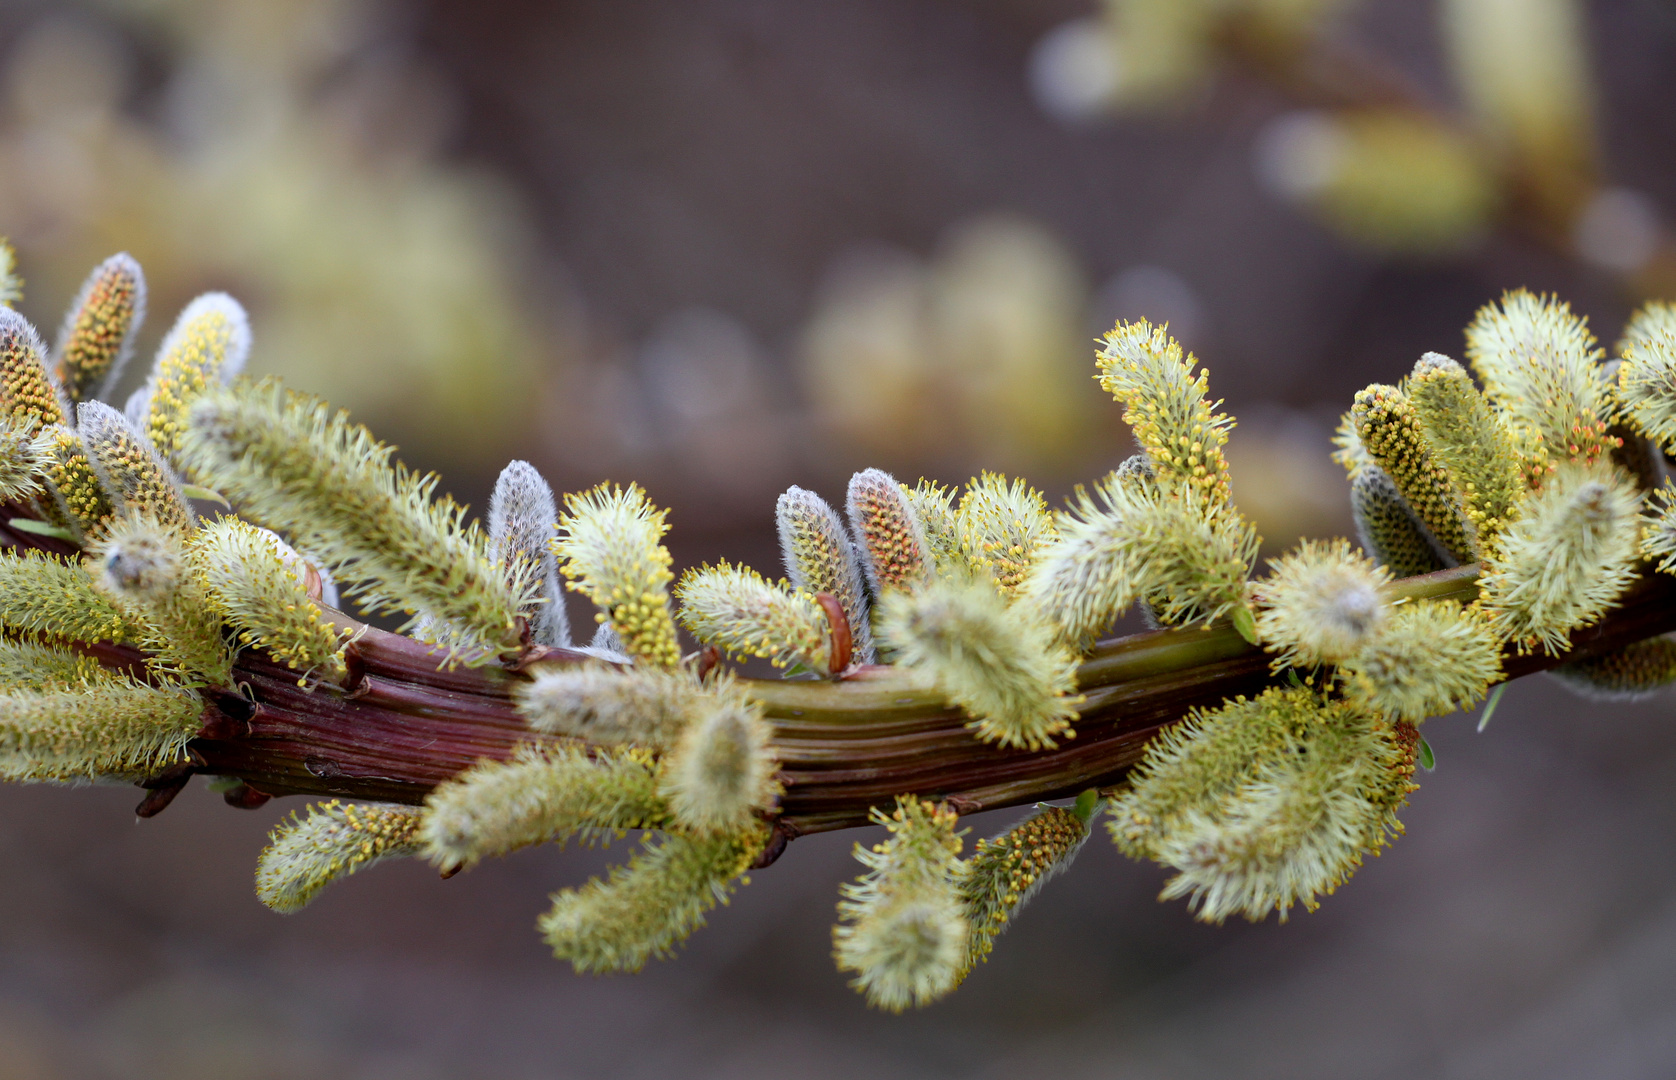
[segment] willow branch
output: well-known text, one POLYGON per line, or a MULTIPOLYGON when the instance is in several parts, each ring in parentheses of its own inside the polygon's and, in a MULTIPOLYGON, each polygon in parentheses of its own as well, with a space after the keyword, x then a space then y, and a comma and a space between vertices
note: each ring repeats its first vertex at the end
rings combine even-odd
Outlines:
MULTIPOLYGON (((771 720, 783 785, 782 830, 791 835, 864 825, 870 808, 905 790, 947 799, 965 814, 1059 797, 1119 782, 1154 734, 1192 710, 1272 683, 1269 655, 1244 641, 1229 625, 1204 629, 1169 629, 1102 642, 1080 667, 1081 707, 1076 736, 1047 751, 1002 750, 978 741, 966 727, 967 717, 898 668, 870 668, 839 682, 743 680, 771 720)), ((191 743, 192 771, 237 778, 264 795, 304 794, 419 804, 433 787, 482 759, 506 760, 518 745, 538 740, 513 709, 512 692, 528 664, 582 662, 582 653, 545 649, 504 667, 439 669, 443 654, 416 640, 361 626, 348 686, 299 686, 296 674, 249 650, 236 666, 237 692, 211 692, 201 734, 191 743)), ((1515 678, 1676 629, 1676 583, 1664 575, 1644 577, 1603 623, 1573 634, 1571 650, 1561 656, 1507 654, 1506 678, 1515 678)), ((1476 567, 1465 567, 1394 583, 1392 597, 1470 600, 1476 593, 1476 567)))

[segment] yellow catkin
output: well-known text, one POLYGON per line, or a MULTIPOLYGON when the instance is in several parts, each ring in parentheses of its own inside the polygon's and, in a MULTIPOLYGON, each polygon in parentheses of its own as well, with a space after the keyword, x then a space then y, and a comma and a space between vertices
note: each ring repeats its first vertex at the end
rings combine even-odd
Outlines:
POLYGON ((224 293, 212 293, 198 297, 183 311, 161 347, 146 391, 148 404, 144 429, 153 446, 167 459, 175 462, 190 405, 209 388, 226 382, 242 368, 250 347, 249 323, 241 304, 224 293))
POLYGON ((888 589, 910 589, 926 579, 932 566, 925 536, 904 489, 888 474, 876 468, 855 473, 849 484, 847 507, 858 546, 875 596, 882 596, 888 589))
POLYGON ((41 426, 66 422, 64 403, 46 368, 44 347, 34 327, 20 315, 9 308, 0 308, 0 410, 20 428, 32 430, 41 426))
POLYGON ((1477 555, 1477 545, 1451 487, 1449 475, 1427 441, 1413 407, 1405 393, 1396 387, 1374 384, 1357 393, 1353 410, 1358 436, 1369 454, 1377 461, 1436 539, 1460 562, 1470 561, 1477 555))
POLYGON ((1105 335, 1098 359, 1100 385, 1125 406, 1124 420, 1152 464, 1159 481, 1166 486, 1187 483, 1207 493, 1210 505, 1226 505, 1230 496, 1227 462, 1223 451, 1233 419, 1216 411, 1208 398, 1207 372, 1192 373, 1198 359, 1183 350, 1164 328, 1143 320, 1119 324, 1105 335))
POLYGON ((48 453, 46 476, 56 497, 55 502, 64 523, 85 536, 96 536, 107 527, 114 513, 114 509, 85 451, 80 437, 64 425, 53 425, 44 432, 44 440, 48 453))
POLYGON ((332 802, 310 805, 306 819, 293 814, 270 834, 270 844, 259 859, 256 880, 257 899, 270 908, 281 913, 292 913, 305 907, 327 884, 387 858, 414 855, 418 850, 417 834, 424 812, 414 807, 332 802))
POLYGON ((602 485, 586 493, 566 495, 566 512, 559 521, 559 536, 551 542, 571 589, 583 593, 600 608, 599 621, 611 623, 628 654, 641 662, 672 669, 681 659, 669 597, 671 555, 659 541, 668 528, 665 519, 667 511, 653 507, 640 487, 633 485, 626 489, 602 485))
POLYGON ((145 280, 138 263, 124 252, 108 259, 92 272, 67 315, 55 351, 54 376, 72 402, 98 396, 102 388, 110 386, 119 375, 133 336, 144 319, 146 296, 145 280))
POLYGON ((1013 598, 1028 574, 1040 549, 1057 538, 1057 531, 1041 494, 1017 478, 1010 483, 1000 474, 986 472, 969 483, 967 492, 960 501, 956 519, 964 555, 973 567, 989 571, 1003 595, 1013 598))
POLYGON ((170 528, 187 531, 194 525, 195 516, 176 483, 172 470, 116 410, 99 401, 86 401, 77 406, 79 432, 88 458, 114 508, 121 514, 143 514, 170 528))
POLYGON ((1040 890, 1047 880, 1067 866, 1089 835, 1088 824, 1068 808, 1045 806, 1013 829, 992 839, 979 840, 963 874, 960 887, 970 934, 965 968, 987 960, 995 939, 1019 910, 1040 890))

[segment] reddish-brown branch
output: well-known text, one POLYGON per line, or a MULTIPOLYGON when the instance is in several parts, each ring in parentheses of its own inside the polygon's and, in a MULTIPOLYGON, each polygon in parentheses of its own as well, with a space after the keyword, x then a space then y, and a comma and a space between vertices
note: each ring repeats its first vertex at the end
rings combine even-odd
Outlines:
MULTIPOLYGON (((1074 738, 1042 751, 1005 750, 977 741, 962 714, 901 670, 870 667, 841 682, 744 680, 771 720, 785 792, 777 837, 863 825, 870 809, 906 792, 949 799, 966 812, 1010 806, 1117 783, 1139 758, 1149 737, 1192 710, 1270 684, 1269 655, 1243 641, 1231 628, 1164 630, 1103 642, 1079 668, 1084 698, 1074 738)), ((263 797, 298 794, 417 804, 437 785, 483 759, 504 760, 521 744, 539 739, 516 714, 511 693, 532 663, 581 662, 585 655, 565 649, 538 649, 505 666, 443 668, 444 653, 406 637, 363 626, 351 650, 347 685, 300 685, 296 674, 255 651, 240 654, 233 688, 207 691, 203 728, 190 745, 191 771, 241 780, 238 805, 251 805, 263 797)), ((1510 679, 1676 629, 1676 580, 1656 574, 1639 581, 1600 625, 1577 632, 1565 657, 1509 654, 1504 662, 1510 679)), ((1474 568, 1464 567, 1398 583, 1404 596, 1470 598, 1476 589, 1474 568)), ((180 769, 150 781, 143 812, 160 811, 187 776, 180 769)), ((134 670, 144 659, 135 650, 106 643, 87 647, 102 663, 134 670)), ((0 520, 0 538, 20 546, 51 547, 57 542, 9 531, 0 520)))

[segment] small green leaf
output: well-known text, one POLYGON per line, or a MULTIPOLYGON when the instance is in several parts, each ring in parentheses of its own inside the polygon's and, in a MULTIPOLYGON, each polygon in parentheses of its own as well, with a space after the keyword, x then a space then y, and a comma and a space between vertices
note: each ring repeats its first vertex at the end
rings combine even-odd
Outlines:
POLYGON ((1418 741, 1418 762, 1423 769, 1429 772, 1435 770, 1435 755, 1423 735, 1418 741))
POLYGON ((72 543, 78 543, 78 538, 68 530, 62 527, 32 519, 18 517, 9 519, 8 527, 18 531, 56 538, 72 543))
POLYGON ((1090 821, 1097 810, 1099 802, 1099 795, 1097 790, 1091 788, 1079 793, 1071 810, 1074 815, 1086 825, 1090 821))
POLYGON ((1243 606, 1235 609, 1232 615, 1232 622, 1234 627, 1247 642, 1253 645, 1259 644, 1254 617, 1249 607, 1243 606))
POLYGON ((181 492, 189 498, 217 503, 231 510, 231 503, 219 493, 206 487, 190 484, 181 484, 181 492))
POLYGON ((1477 726, 1477 732, 1482 733, 1498 706, 1507 684, 1503 683, 1493 688, 1486 701, 1477 726))

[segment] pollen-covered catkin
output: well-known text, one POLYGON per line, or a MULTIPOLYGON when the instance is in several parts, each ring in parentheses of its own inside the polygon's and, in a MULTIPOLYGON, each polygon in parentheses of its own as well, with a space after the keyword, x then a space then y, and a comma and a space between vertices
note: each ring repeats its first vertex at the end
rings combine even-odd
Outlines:
POLYGON ((1474 705, 1502 675, 1500 643, 1481 612, 1446 601, 1417 601, 1395 607, 1381 633, 1338 668, 1347 699, 1372 712, 1415 724, 1429 717, 1450 713, 1474 705))
POLYGON ((97 536, 107 525, 116 512, 85 451, 81 438, 66 425, 50 425, 40 435, 46 459, 42 472, 52 487, 55 516, 76 534, 83 536, 97 536))
POLYGON ((119 518, 103 536, 88 547, 88 560, 100 568, 96 582, 132 619, 144 628, 137 643, 153 655, 146 661, 156 670, 184 679, 222 685, 229 679, 234 655, 223 638, 220 618, 208 596, 201 574, 189 565, 181 533, 149 516, 138 515, 119 518))
POLYGON ((1597 366, 1602 354, 1585 320, 1553 297, 1540 297, 1518 288, 1480 309, 1466 333, 1468 357, 1493 402, 1538 445, 1525 451, 1529 471, 1550 471, 1560 462, 1594 463, 1612 447, 1608 433, 1613 411, 1597 366))
POLYGON ((1086 649, 1097 633, 1128 605, 1144 595, 1162 623, 1172 625, 1217 619, 1245 605, 1246 581, 1260 542, 1250 524, 1231 509, 1211 507, 1197 489, 1187 488, 1173 494, 1115 472, 1096 486, 1099 503, 1080 489, 1071 511, 1058 517, 1058 538, 1044 546, 1020 592, 1020 601, 1053 627, 1057 639, 1077 649, 1086 649))
POLYGON ((195 516, 176 482, 173 472, 142 435, 131 428, 121 413, 99 401, 82 401, 77 407, 78 429, 87 457, 114 511, 120 515, 142 514, 169 528, 184 532, 194 526, 195 516))
POLYGON ((1434 536, 1457 562, 1472 561, 1478 553, 1476 536, 1464 515, 1451 486, 1449 475, 1427 440, 1411 402, 1399 388, 1374 383, 1356 394, 1353 415, 1362 445, 1395 484, 1408 503, 1434 536))
POLYGON ((117 678, 90 656, 32 641, 0 638, 0 685, 10 688, 36 690, 82 688, 111 683, 117 678))
POLYGON ((922 478, 914 488, 903 486, 906 497, 924 536, 933 568, 938 574, 963 573, 970 569, 962 549, 961 538, 954 506, 954 489, 922 478))
POLYGON ((1652 695, 1676 681, 1676 641, 1664 636, 1643 640, 1598 656, 1571 662, 1547 672, 1581 696, 1589 699, 1613 701, 1638 700, 1652 695))
POLYGON ((1100 385, 1125 406, 1124 418, 1153 467, 1161 484, 1171 488, 1190 486, 1203 492, 1207 506, 1226 506, 1230 496, 1227 464, 1223 450, 1234 421, 1225 414, 1215 412, 1207 397, 1208 381, 1204 368, 1193 374, 1197 359, 1183 350, 1164 328, 1143 320, 1119 324, 1104 336, 1097 362, 1100 385))
POLYGON ((581 738, 598 745, 638 745, 658 749, 672 748, 704 692, 688 672, 635 667, 618 669, 592 663, 573 667, 541 666, 531 683, 515 692, 516 707, 533 729, 539 732, 581 738))
POLYGON ((822 676, 834 674, 830 667, 831 635, 825 612, 807 593, 765 580, 751 568, 723 564, 687 571, 676 589, 680 620, 698 641, 717 647, 737 657, 753 656, 769 660, 777 668, 799 665, 822 676))
POLYGON ((870 819, 890 831, 890 839, 869 849, 857 843, 854 856, 870 871, 858 881, 840 887, 839 923, 834 929, 834 952, 839 970, 857 973, 850 985, 865 994, 869 1004, 894 1012, 931 1003, 955 988, 965 970, 969 930, 960 889, 960 836, 955 813, 913 796, 898 796, 896 810, 889 816, 875 806, 870 819))
POLYGON ((984 741, 1032 749, 1055 746, 1054 738, 1066 732, 1075 716, 1075 657, 1027 607, 1009 607, 988 583, 977 581, 943 580, 932 582, 911 593, 898 591, 886 595, 880 609, 879 638, 896 651, 900 664, 930 677, 941 692, 973 717, 970 725, 984 741))
POLYGON ((1387 616, 1381 592, 1390 577, 1359 552, 1352 553, 1348 540, 1306 541, 1295 552, 1270 562, 1271 574, 1256 584, 1255 594, 1259 610, 1255 620, 1259 638, 1270 651, 1280 654, 1276 663, 1287 666, 1309 666, 1338 663, 1362 649, 1369 640, 1377 636, 1387 616))
POLYGON ((139 263, 125 252, 109 257, 91 272, 67 312, 54 351, 54 377, 72 402, 101 396, 119 380, 146 312, 146 282, 139 263))
POLYGON ((1492 628, 1501 638, 1527 651, 1539 645, 1552 655, 1566 649, 1569 631, 1594 623, 1633 580, 1640 530, 1638 515, 1641 499, 1627 480, 1605 463, 1593 466, 1563 465, 1544 487, 1525 501, 1521 518, 1506 532, 1499 551, 1488 562, 1480 580, 1481 602, 1491 616, 1492 628))
POLYGON ((4 414, 0 414, 0 503, 16 502, 44 492, 40 478, 46 473, 52 462, 49 444, 46 439, 20 426, 4 414))
POLYGON ((96 642, 137 642, 146 633, 142 624, 125 613, 107 593, 95 587, 93 578, 82 564, 33 550, 19 554, 0 549, 0 626, 12 633, 38 634, 67 641, 96 642))
POLYGON ((1639 309, 1629 322, 1618 348, 1623 361, 1616 370, 1613 391, 1618 404, 1640 432, 1657 442, 1667 453, 1676 448, 1676 303, 1652 302, 1639 309))
POLYGON ((1427 353, 1416 363, 1406 390, 1425 437, 1450 479, 1458 501, 1482 547, 1492 545, 1495 537, 1512 521, 1525 491, 1516 444, 1502 417, 1493 410, 1485 396, 1477 390, 1466 370, 1453 360, 1438 353, 1427 353))
POLYGON ((860 559, 837 513, 820 496, 794 485, 779 497, 775 511, 781 551, 790 583, 812 595, 826 591, 837 599, 849 622, 854 656, 858 663, 872 663, 876 657, 871 634, 870 608, 860 559))
POLYGON ((426 800, 427 812, 415 836, 421 854, 434 865, 446 869, 469 867, 485 858, 503 855, 530 845, 620 834, 622 830, 665 827, 669 820, 668 808, 657 790, 656 770, 651 753, 643 749, 597 750, 592 753, 576 744, 545 747, 530 745, 521 748, 509 762, 482 761, 434 789, 426 800))
POLYGON ((256 878, 257 899, 274 911, 287 914, 301 910, 328 884, 385 859, 418 854, 416 835, 425 813, 417 807, 331 802, 309 805, 306 818, 293 814, 270 833, 270 844, 259 857, 256 878))
POLYGON ((782 790, 775 779, 777 764, 769 746, 771 731, 758 706, 748 700, 735 684, 729 683, 710 689, 695 702, 693 713, 676 744, 660 763, 659 792, 665 799, 677 824, 698 834, 731 833, 748 828, 757 813, 770 810, 782 790))
POLYGON ((1447 557, 1388 475, 1376 465, 1370 465, 1356 472, 1350 484, 1353 516, 1363 548, 1395 577, 1406 578, 1442 569, 1455 561, 1447 557))
POLYGON ((1272 688, 1254 698, 1238 697, 1213 710, 1194 710, 1183 722, 1166 728, 1147 744, 1145 756, 1130 775, 1130 786, 1112 800, 1107 826, 1118 848, 1133 858, 1153 858, 1187 814, 1212 811, 1226 797, 1248 781, 1259 760, 1293 745, 1301 733, 1317 722, 1320 701, 1315 691, 1303 688, 1272 688))
POLYGON ((518 617, 528 589, 494 560, 487 538, 475 524, 462 525, 463 508, 448 498, 432 502, 436 477, 414 475, 389 461, 392 450, 325 404, 264 382, 248 388, 209 391, 196 401, 180 452, 196 476, 234 502, 243 517, 287 535, 295 546, 317 558, 372 611, 425 612, 442 620, 462 637, 461 646, 494 649, 518 647, 518 617))
POLYGON ((340 633, 327 622, 319 605, 311 598, 297 566, 283 557, 275 535, 235 518, 223 517, 202 527, 186 543, 192 565, 202 577, 211 607, 237 631, 239 644, 258 647, 293 670, 336 680, 344 676, 345 666, 340 633))
POLYGON ((1089 825, 1071 809, 1041 805, 1030 817, 1004 834, 978 841, 973 855, 967 862, 958 884, 970 933, 965 968, 987 960, 996 937, 1049 880, 1070 865, 1089 835, 1089 825))
POLYGON ((179 453, 191 405, 209 389, 229 383, 242 369, 252 344, 248 319, 242 305, 225 293, 208 293, 195 298, 181 313, 161 345, 144 391, 147 405, 144 432, 160 454, 177 467, 187 468, 179 453))
POLYGON ((1401 826, 1394 815, 1413 788, 1406 746, 1387 721, 1340 703, 1317 705, 1314 723, 1290 730, 1290 739, 1256 759, 1245 783, 1212 806, 1195 806, 1182 815, 1157 848, 1157 861, 1178 871, 1161 893, 1161 900, 1186 896, 1199 919, 1217 923, 1234 913, 1255 921, 1275 910, 1283 922, 1294 904, 1314 911, 1321 893, 1329 893, 1353 873, 1366 853, 1376 853, 1401 826))
POLYGON ((888 474, 876 468, 855 473, 848 486, 847 506, 856 545, 874 598, 882 597, 889 590, 911 589, 928 578, 932 567, 926 539, 904 489, 888 474))
POLYGON ((654 507, 637 485, 624 489, 602 484, 586 493, 567 495, 558 537, 551 543, 571 588, 588 597, 600 610, 599 618, 612 624, 626 652, 640 664, 672 669, 681 660, 668 591, 671 557, 659 540, 667 532, 666 511, 654 507))
POLYGON ((727 901, 767 839, 767 827, 755 826, 743 833, 706 837, 691 837, 675 834, 644 838, 644 849, 632 856, 628 867, 613 867, 607 880, 593 879, 585 886, 554 893, 552 909, 539 920, 539 928, 557 958, 570 961, 579 973, 631 972, 640 970, 650 959, 666 957, 703 922, 705 913, 727 901))
POLYGON ((49 375, 45 360, 45 348, 35 328, 21 315, 9 307, 0 307, 0 414, 9 417, 15 426, 26 431, 33 431, 42 426, 67 422, 67 405, 49 375))
POLYGON ((510 582, 530 581, 533 585, 524 610, 530 624, 530 640, 534 645, 570 646, 570 632, 556 560, 549 544, 559 518, 552 489, 530 463, 516 460, 508 464, 498 477, 489 505, 489 538, 497 559, 508 570, 510 582))
POLYGON ((192 691, 171 687, 156 687, 114 679, 94 685, 34 690, 16 688, 0 691, 0 779, 31 781, 69 781, 95 779, 137 781, 186 759, 186 746, 200 728, 203 703, 192 691))
POLYGON ((1018 478, 1009 483, 1003 475, 986 472, 970 482, 959 504, 956 522, 964 557, 970 566, 989 572, 1002 594, 1010 599, 1016 594, 1041 548, 1056 537, 1055 527, 1041 494, 1018 478))

